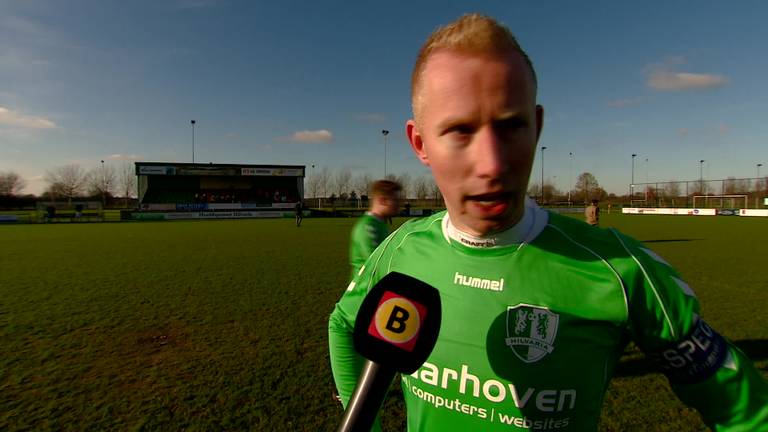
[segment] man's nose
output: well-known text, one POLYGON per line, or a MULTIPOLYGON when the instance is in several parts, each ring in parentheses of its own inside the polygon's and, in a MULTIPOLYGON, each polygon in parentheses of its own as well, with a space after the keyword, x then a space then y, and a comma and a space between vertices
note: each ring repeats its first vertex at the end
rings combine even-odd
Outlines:
POLYGON ((506 155, 507 149, 496 131, 491 127, 483 127, 475 134, 474 153, 475 172, 478 177, 494 179, 498 178, 507 170, 506 155))

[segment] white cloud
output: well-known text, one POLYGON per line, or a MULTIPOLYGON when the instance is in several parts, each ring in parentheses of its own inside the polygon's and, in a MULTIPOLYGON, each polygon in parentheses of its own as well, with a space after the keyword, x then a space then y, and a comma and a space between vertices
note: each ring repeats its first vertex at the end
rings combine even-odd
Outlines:
POLYGON ((127 155, 119 154, 112 154, 107 156, 103 159, 108 160, 113 160, 118 161, 120 160, 135 161, 143 159, 143 155, 131 154, 127 155))
POLYGON ((17 112, 4 107, 0 106, 0 125, 7 125, 13 127, 27 129, 51 129, 56 127, 56 124, 51 120, 41 117, 23 115, 17 112))
POLYGON ((310 130, 296 132, 286 139, 284 139, 291 142, 312 144, 317 143, 329 143, 333 141, 333 135, 329 130, 321 129, 323 130, 309 131, 310 130))
POLYGON ((380 123, 386 121, 387 117, 382 114, 378 113, 366 113, 364 114, 360 114, 356 116, 356 119, 361 121, 373 123, 380 123))
POLYGON ((722 87, 728 83, 728 79, 722 75, 690 73, 686 72, 674 72, 662 70, 656 70, 650 74, 647 83, 649 87, 661 91, 670 91, 701 90, 722 87))

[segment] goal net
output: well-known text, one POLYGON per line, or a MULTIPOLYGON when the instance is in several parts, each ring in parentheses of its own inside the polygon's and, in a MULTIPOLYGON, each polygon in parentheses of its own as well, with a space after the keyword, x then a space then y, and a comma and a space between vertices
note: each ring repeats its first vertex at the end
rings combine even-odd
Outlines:
POLYGON ((748 208, 747 199, 748 201, 748 195, 693 195, 693 208, 748 208))

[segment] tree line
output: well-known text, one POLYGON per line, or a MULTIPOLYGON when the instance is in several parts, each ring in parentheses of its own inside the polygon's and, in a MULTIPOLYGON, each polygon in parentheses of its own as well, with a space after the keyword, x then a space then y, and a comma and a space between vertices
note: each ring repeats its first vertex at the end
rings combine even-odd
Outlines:
MULTIPOLYGON (((305 182, 305 198, 315 198, 347 200, 355 200, 369 195, 371 184, 378 179, 365 172, 353 175, 350 168, 342 168, 334 171, 326 166, 316 170, 312 169, 305 182)), ((385 178, 399 183, 403 189, 403 197, 412 199, 425 200, 430 199, 441 200, 440 191, 431 176, 423 175, 415 178, 408 173, 388 174, 385 178)))
POLYGON ((594 175, 588 171, 578 175, 574 188, 569 191, 563 191, 555 187, 553 183, 548 179, 544 181, 543 188, 541 183, 532 183, 529 185, 528 194, 539 201, 547 204, 568 203, 587 203, 594 199, 601 201, 609 199, 618 198, 615 194, 610 194, 603 189, 594 175))
MULTIPOLYGON (((47 171, 44 177, 47 187, 39 197, 29 194, 24 196, 30 199, 68 200, 87 198, 104 202, 113 201, 117 196, 127 201, 136 197, 137 188, 134 162, 125 161, 119 164, 105 163, 86 171, 77 164, 59 166, 47 171)), ((353 175, 349 167, 333 170, 326 166, 316 169, 313 165, 305 180, 305 198, 327 199, 345 201, 368 197, 371 185, 376 179, 366 172, 353 175)), ((720 193, 724 194, 749 193, 752 188, 752 180, 730 177, 724 180, 718 180, 718 190, 707 181, 685 182, 672 181, 655 183, 655 186, 645 185, 634 190, 634 198, 642 198, 651 202, 691 195, 720 193)), ((549 178, 543 183, 532 182, 527 190, 530 196, 546 204, 568 203, 587 203, 593 199, 602 201, 627 199, 629 194, 619 196, 607 193, 600 185, 594 174, 585 171, 579 175, 573 188, 568 191, 558 190, 549 178)), ((400 174, 388 174, 386 178, 398 182, 403 188, 403 197, 410 199, 442 201, 442 197, 434 179, 428 175, 414 177, 405 172, 400 174)), ((0 197, 21 197, 27 183, 17 172, 0 172, 0 197)), ((768 189, 768 180, 757 178, 754 191, 768 189)))
MULTIPOLYGON (((77 164, 71 164, 55 167, 47 171, 44 176, 44 180, 47 184, 46 189, 39 197, 29 194, 25 197, 47 200, 66 200, 70 202, 74 199, 88 198, 93 200, 106 201, 118 197, 126 200, 136 197, 136 176, 133 162, 126 161, 118 165, 102 162, 102 164, 89 170, 85 170, 77 164)), ((21 197, 23 191, 28 183, 15 172, 0 172, 0 196, 11 197, 21 197)))

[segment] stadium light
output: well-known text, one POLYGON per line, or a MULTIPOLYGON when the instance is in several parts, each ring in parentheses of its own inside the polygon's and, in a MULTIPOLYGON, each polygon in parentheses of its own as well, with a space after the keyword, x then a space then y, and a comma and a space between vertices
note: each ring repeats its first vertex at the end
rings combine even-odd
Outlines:
POLYGON ((390 132, 387 130, 381 130, 382 133, 384 141, 384 178, 386 178, 387 174, 387 136, 390 132))
POLYGON ((544 194, 544 152, 547 148, 546 146, 542 146, 541 149, 541 203, 543 206, 545 197, 544 194))
POLYGON ((192 119, 194 120, 191 120, 192 136, 192 161, 193 165, 195 161, 195 155, 194 157, 195 150, 194 135, 195 137, 194 131, 194 127, 196 123, 196 120, 192 119))

